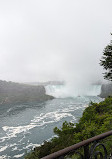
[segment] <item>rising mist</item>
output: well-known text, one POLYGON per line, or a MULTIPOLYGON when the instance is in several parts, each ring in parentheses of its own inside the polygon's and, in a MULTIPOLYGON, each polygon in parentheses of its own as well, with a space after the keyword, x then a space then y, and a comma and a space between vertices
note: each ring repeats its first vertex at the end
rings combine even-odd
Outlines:
POLYGON ((66 84, 67 90, 72 92, 73 89, 80 89, 84 88, 92 83, 103 79, 102 74, 103 70, 100 68, 99 63, 104 48, 110 40, 109 34, 111 31, 112 23, 110 20, 110 15, 112 15, 112 9, 111 11, 112 1, 108 0, 90 1, 91 0, 80 1, 56 0, 58 1, 46 0, 39 1, 33 0, 32 2, 28 0, 20 1, 11 1, 5 0, 0 3, 0 23, 1 21, 0 30, 0 79, 3 80, 21 82, 34 82, 41 81, 39 82, 56 80, 60 81, 64 80, 66 84))

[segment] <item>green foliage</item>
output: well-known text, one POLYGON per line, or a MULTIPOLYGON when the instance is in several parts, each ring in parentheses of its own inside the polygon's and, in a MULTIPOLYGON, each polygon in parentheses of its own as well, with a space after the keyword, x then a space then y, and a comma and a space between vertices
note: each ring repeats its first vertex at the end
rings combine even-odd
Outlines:
POLYGON ((103 67, 107 72, 105 72, 104 78, 108 80, 111 80, 112 82, 112 40, 109 45, 106 46, 103 52, 103 56, 101 60, 99 61, 101 61, 100 63, 101 67, 102 65, 103 67))
MULTIPOLYGON (((54 137, 51 141, 47 142, 43 142, 45 143, 39 147, 35 148, 35 150, 28 155, 27 155, 26 159, 30 159, 34 158, 31 156, 37 156, 35 159, 41 158, 42 157, 59 150, 69 146, 87 139, 102 133, 112 130, 112 97, 109 97, 105 99, 105 101, 99 103, 92 103, 92 101, 88 107, 87 107, 83 113, 83 114, 78 123, 74 124, 72 123, 68 123, 65 121, 60 129, 56 127, 54 128, 54 132, 57 136, 58 137, 54 137)), ((112 146, 112 142, 110 142, 112 139, 112 137, 111 136, 111 140, 105 139, 108 149, 109 150, 110 150, 112 146)), ((73 158, 77 158, 77 155, 74 155, 73 158)))
POLYGON ((38 156, 38 151, 31 151, 30 153, 25 155, 25 159, 39 159, 38 156))

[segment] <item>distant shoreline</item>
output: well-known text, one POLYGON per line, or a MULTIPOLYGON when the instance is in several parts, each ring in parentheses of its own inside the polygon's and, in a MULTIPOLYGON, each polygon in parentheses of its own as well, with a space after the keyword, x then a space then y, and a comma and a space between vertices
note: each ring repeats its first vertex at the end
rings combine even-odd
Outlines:
POLYGON ((46 92, 44 86, 37 86, 17 83, 12 82, 8 82, 0 80, 0 105, 7 104, 15 104, 31 102, 40 102, 49 100, 54 99, 54 97, 49 95, 46 95, 46 92))

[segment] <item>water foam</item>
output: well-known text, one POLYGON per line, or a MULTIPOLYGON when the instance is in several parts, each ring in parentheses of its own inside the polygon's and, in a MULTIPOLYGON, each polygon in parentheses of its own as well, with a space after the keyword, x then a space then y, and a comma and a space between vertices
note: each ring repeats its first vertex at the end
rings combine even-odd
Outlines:
POLYGON ((0 155, 0 159, 7 159, 5 158, 10 159, 11 157, 6 155, 2 155, 1 157, 0 155))
POLYGON ((32 147, 32 149, 36 147, 39 147, 40 145, 41 144, 36 144, 30 143, 24 148, 25 150, 32 147))
POLYGON ((19 158, 23 156, 25 154, 23 153, 21 154, 19 154, 12 157, 14 158, 19 158))
POLYGON ((67 113, 63 111, 64 112, 60 112, 58 109, 58 111, 46 113, 47 114, 41 114, 41 116, 39 116, 35 117, 32 121, 31 119, 32 123, 37 123, 37 126, 42 126, 46 124, 55 122, 59 121, 63 118, 71 116, 73 116, 69 113, 67 113))
POLYGON ((7 133, 7 137, 5 138, 9 139, 13 137, 17 137, 17 134, 24 132, 25 133, 36 126, 37 125, 28 124, 30 125, 22 126, 12 127, 8 126, 4 126, 2 127, 5 132, 7 132, 6 135, 7 133))
MULTIPOLYGON (((64 118, 68 117, 72 117, 73 120, 76 120, 74 116, 69 112, 74 111, 74 106, 69 106, 68 108, 60 109, 59 109, 56 111, 45 113, 41 113, 40 116, 35 116, 28 125, 19 126, 13 127, 15 126, 3 126, 2 129, 6 132, 6 136, 1 138, 1 140, 3 143, 6 139, 11 140, 9 139, 17 137, 18 134, 23 133, 23 137, 17 142, 22 142, 22 140, 26 137, 24 136, 27 132, 28 134, 30 130, 36 127, 42 127, 47 125, 51 123, 57 122, 64 118)), ((79 107, 75 108, 78 109, 79 109, 79 107)))
POLYGON ((0 148, 0 152, 4 151, 9 147, 7 146, 3 146, 5 147, 0 148))

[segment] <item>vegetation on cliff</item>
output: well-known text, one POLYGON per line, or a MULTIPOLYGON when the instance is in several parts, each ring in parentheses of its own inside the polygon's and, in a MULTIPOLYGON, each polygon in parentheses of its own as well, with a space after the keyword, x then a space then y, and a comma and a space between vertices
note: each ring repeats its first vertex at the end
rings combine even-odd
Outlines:
MULTIPOLYGON (((37 147, 30 153, 24 158, 29 159, 37 159, 52 153, 69 146, 79 142, 97 135, 108 131, 111 130, 112 130, 112 97, 108 97, 103 101, 98 104, 99 103, 93 103, 91 102, 88 107, 87 107, 83 113, 83 114, 78 123, 68 123, 65 121, 60 129, 56 127, 54 128, 54 132, 57 136, 58 137, 54 137, 51 141, 45 141, 44 144, 39 147, 37 147)), ((109 142, 109 144, 107 144, 112 146, 112 142, 110 143, 110 141, 106 141, 109 142)))
POLYGON ((103 68, 107 71, 103 74, 105 74, 104 77, 106 79, 112 81, 112 39, 110 43, 110 44, 107 45, 104 50, 103 53, 102 60, 101 58, 100 62, 101 60, 100 65, 103 66, 103 68))

